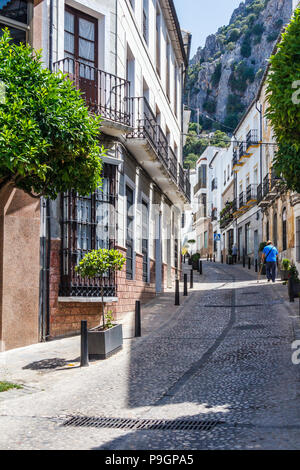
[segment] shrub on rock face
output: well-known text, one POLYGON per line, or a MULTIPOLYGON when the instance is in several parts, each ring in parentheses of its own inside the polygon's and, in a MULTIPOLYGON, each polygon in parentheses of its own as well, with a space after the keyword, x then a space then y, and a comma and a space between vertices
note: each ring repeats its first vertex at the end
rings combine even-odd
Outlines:
POLYGON ((275 157, 275 168, 277 173, 282 175, 286 182, 288 188, 295 191, 300 192, 300 73, 299 69, 300 57, 300 8, 297 8, 291 21, 286 30, 278 47, 277 53, 270 58, 270 71, 267 82, 268 84, 267 92, 269 105, 267 116, 273 128, 278 146, 278 150, 275 157))
POLYGON ((101 185, 102 162, 100 157, 104 154, 104 148, 99 146, 100 117, 91 117, 84 101, 71 82, 60 73, 55 74, 43 67, 40 53, 35 51, 28 45, 17 45, 12 43, 7 30, 0 40, 0 80, 2 93, 0 101, 0 189, 6 185, 19 188, 32 195, 56 198, 57 194, 72 188, 76 190, 82 195, 88 194, 101 185))

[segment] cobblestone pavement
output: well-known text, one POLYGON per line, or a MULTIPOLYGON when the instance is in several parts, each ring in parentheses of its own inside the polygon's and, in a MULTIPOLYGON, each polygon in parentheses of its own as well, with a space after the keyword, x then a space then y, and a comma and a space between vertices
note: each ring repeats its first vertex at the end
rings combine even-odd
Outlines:
POLYGON ((123 350, 108 360, 92 363, 89 368, 79 369, 76 356, 77 338, 69 339, 0 354, 0 366, 7 379, 14 379, 25 385, 24 389, 1 393, 0 398, 0 449, 189 449, 300 449, 300 367, 292 364, 292 341, 300 339, 298 306, 287 303, 287 289, 278 282, 274 285, 262 281, 258 284, 254 274, 243 268, 204 262, 204 274, 200 284, 198 276, 193 290, 181 308, 174 309, 172 296, 166 296, 146 309, 144 336, 139 339, 126 339, 123 350), (186 419, 211 424, 211 430, 138 430, 85 427, 67 427, 62 425, 69 416, 78 416, 175 420, 186 419), (164 310, 159 316, 159 308, 164 310))

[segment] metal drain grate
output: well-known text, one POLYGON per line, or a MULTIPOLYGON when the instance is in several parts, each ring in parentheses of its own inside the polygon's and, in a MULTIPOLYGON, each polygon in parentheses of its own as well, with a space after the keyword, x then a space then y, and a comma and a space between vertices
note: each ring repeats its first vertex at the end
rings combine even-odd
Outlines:
POLYGON ((76 417, 76 416, 69 419, 63 423, 63 426, 84 427, 109 428, 118 429, 141 430, 171 430, 204 431, 209 431, 219 424, 223 424, 219 421, 207 421, 185 420, 171 420, 139 419, 114 418, 94 417, 76 417))

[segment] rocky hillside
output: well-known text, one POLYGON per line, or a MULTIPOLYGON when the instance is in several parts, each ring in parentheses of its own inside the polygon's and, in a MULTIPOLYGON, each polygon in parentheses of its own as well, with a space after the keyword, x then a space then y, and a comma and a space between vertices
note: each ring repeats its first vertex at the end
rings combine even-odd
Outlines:
MULTIPOLYGON (((271 54, 282 27, 290 20, 292 12, 292 0, 245 0, 233 13, 229 25, 221 27, 215 34, 209 36, 204 47, 199 49, 191 61, 185 99, 187 104, 192 108, 200 108, 200 120, 203 130, 212 130, 219 127, 224 131, 228 131, 236 126, 241 116, 254 97, 267 64, 267 60, 271 54), (205 115, 223 123, 226 127, 221 127, 205 117, 205 115)), ((192 117, 193 121, 197 122, 197 114, 193 112, 192 117)))

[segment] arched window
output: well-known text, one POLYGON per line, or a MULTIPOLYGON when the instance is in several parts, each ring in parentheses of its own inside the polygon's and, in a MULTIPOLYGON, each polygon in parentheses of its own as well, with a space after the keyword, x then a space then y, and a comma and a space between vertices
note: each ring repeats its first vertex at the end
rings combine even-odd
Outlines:
POLYGON ((278 234, 277 229, 277 215, 275 212, 273 219, 273 240, 274 246, 277 246, 277 232, 278 234))
POLYGON ((283 251, 287 250, 287 213, 285 208, 284 207, 282 214, 282 242, 283 248, 282 246, 283 251))
POLYGON ((267 241, 271 238, 270 237, 269 221, 267 221, 266 226, 266 239, 267 241))

